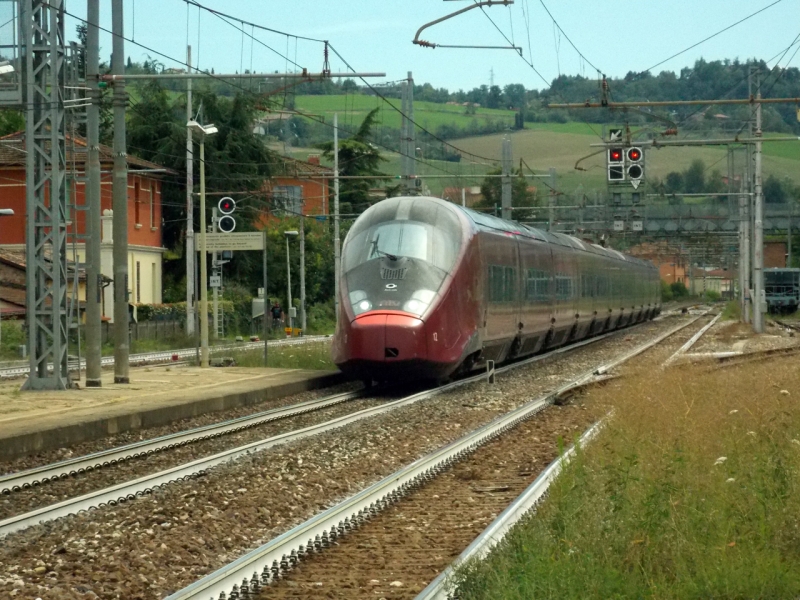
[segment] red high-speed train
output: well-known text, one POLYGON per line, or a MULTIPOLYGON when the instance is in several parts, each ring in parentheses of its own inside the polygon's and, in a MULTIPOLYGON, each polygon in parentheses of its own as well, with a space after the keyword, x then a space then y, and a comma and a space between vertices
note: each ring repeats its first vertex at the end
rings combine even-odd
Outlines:
POLYGON ((499 363, 655 317, 661 311, 659 272, 651 263, 562 234, 550 233, 493 217, 433 197, 399 197, 383 200, 365 211, 353 225, 343 243, 338 318, 333 344, 333 361, 345 372, 359 379, 379 381, 446 378, 458 372, 466 372, 490 359, 499 363))

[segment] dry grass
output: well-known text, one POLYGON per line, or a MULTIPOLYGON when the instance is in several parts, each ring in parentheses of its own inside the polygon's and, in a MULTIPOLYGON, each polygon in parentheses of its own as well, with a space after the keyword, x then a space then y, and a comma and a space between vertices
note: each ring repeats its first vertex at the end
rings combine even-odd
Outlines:
POLYGON ((787 598, 800 596, 800 402, 800 367, 795 357, 711 372, 687 367, 642 375, 591 391, 584 399, 616 410, 600 438, 578 455, 555 484, 540 511, 515 530, 487 562, 467 566, 459 572, 461 598, 787 598))

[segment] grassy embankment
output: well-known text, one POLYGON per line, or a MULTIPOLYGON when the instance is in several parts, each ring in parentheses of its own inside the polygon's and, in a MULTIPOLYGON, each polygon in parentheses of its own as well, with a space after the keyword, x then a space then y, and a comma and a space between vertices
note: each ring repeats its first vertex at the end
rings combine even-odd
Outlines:
MULTIPOLYGON (((274 348, 269 348, 268 355, 268 368, 283 368, 321 370, 336 370, 337 368, 331 359, 330 344, 326 342, 310 343, 294 346, 274 348)), ((263 367, 263 350, 253 350, 233 353, 231 355, 236 362, 236 366, 249 367, 263 367)))
POLYGON ((614 416, 597 439, 583 449, 556 482, 536 514, 519 525, 486 562, 465 566, 459 573, 461 599, 597 598, 797 598, 800 593, 800 413, 800 369, 794 356, 725 369, 694 367, 648 372, 592 392, 583 400, 615 408, 614 416))

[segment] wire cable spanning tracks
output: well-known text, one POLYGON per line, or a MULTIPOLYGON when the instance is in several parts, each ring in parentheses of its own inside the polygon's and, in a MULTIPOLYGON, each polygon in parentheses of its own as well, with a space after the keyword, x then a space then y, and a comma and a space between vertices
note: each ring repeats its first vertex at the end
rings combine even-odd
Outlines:
POLYGON ((362 397, 364 391, 353 391, 265 411, 214 424, 110 449, 16 473, 0 476, 0 492, 4 495, 59 479, 63 479, 154 453, 179 447, 192 443, 235 433, 274 421, 319 410, 362 397))
MULTIPOLYGON (((276 446, 319 434, 429 398, 433 396, 483 379, 483 373, 445 385, 437 389, 424 391, 398 400, 362 410, 315 425, 281 434, 206 457, 156 473, 44 507, 0 521, 0 538, 33 525, 107 505, 112 505, 134 499, 167 484, 199 475, 215 466, 235 460, 240 457, 276 446)), ((611 332, 498 368, 496 372, 501 373, 571 351, 629 330, 629 328, 611 332)), ((44 476, 43 471, 56 465, 41 468, 37 475, 40 482, 44 476)), ((106 457, 99 465, 111 464, 110 457, 106 457)), ((0 480, 5 487, 9 487, 6 481, 0 480)), ((691 324, 686 322, 681 328, 691 324)))
MULTIPOLYGON (((133 354, 129 358, 129 362, 132 366, 174 362, 174 356, 184 360, 194 357, 197 352, 197 348, 186 348, 184 349, 133 354)), ((275 346, 280 347, 298 345, 329 340, 331 336, 321 335, 298 337, 268 341, 270 347, 275 346)), ((264 341, 242 343, 233 345, 213 346, 209 349, 213 353, 263 349, 264 341)), ((28 363, 15 366, 0 368, 0 379, 9 379, 21 377, 27 375, 30 370, 28 363)), ((101 359, 101 366, 106 368, 114 365, 114 356, 106 356, 101 359)), ((77 361, 69 360, 69 370, 78 370, 77 361)), ((81 369, 85 369, 86 361, 82 358, 80 364, 81 369)), ((48 367, 52 371, 52 364, 48 367)))
MULTIPOLYGON (((289 531, 213 573, 169 596, 166 600, 217 600, 249 597, 297 564, 306 554, 320 551, 379 512, 432 479, 459 460, 545 408, 557 398, 570 390, 587 384, 597 376, 608 371, 659 343, 668 337, 697 321, 703 314, 674 328, 605 365, 592 369, 545 395, 529 402, 416 461, 289 531)), ((503 371, 518 365, 511 365, 497 370, 503 371)), ((476 381, 476 377, 458 383, 476 381)))

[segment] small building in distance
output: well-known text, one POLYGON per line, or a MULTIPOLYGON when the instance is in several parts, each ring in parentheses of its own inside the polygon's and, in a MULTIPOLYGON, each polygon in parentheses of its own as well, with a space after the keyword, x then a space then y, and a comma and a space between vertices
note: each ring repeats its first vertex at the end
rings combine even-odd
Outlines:
POLYGON ((688 275, 689 263, 688 253, 679 245, 671 244, 665 240, 643 243, 632 247, 625 252, 631 255, 652 262, 659 270, 661 280, 670 285, 674 283, 682 283, 689 287, 688 275))
POLYGON ((274 166, 273 173, 266 185, 266 191, 270 198, 271 212, 272 216, 293 216, 301 214, 314 217, 325 217, 332 213, 329 190, 333 174, 333 170, 320 164, 320 155, 309 155, 308 160, 304 161, 285 156, 279 158, 279 163, 274 166))
MULTIPOLYGON (((128 294, 130 303, 162 303, 162 255, 166 250, 162 244, 161 192, 162 179, 166 174, 177 174, 157 164, 128 155, 128 294)), ((26 184, 25 171, 26 151, 23 131, 0 138, 0 185, 3 189, 2 207, 14 209, 14 216, 4 217, 0 231, 0 251, 19 252, 24 259, 26 227, 26 184)), ((86 254, 82 236, 86 230, 85 170, 87 155, 86 139, 77 135, 67 137, 67 166, 75 166, 74 176, 68 171, 67 188, 68 197, 67 226, 68 259, 72 262, 72 244, 74 240, 78 269, 82 268, 86 254)), ((101 255, 101 271, 106 283, 113 281, 112 189, 113 149, 100 144, 102 232, 101 255)), ((113 321, 113 282, 103 287, 102 304, 102 316, 113 321)), ((85 300, 82 286, 79 290, 79 301, 85 300)))
POLYGON ((732 299, 734 294, 736 274, 724 269, 710 268, 702 268, 694 267, 692 271, 691 283, 689 287, 690 293, 696 295, 702 295, 706 292, 718 292, 723 299, 732 299))
POLYGON ((462 189, 466 207, 472 207, 478 202, 483 199, 480 186, 470 186, 468 187, 445 187, 442 194, 442 198, 448 201, 461 205, 462 203, 462 189))

